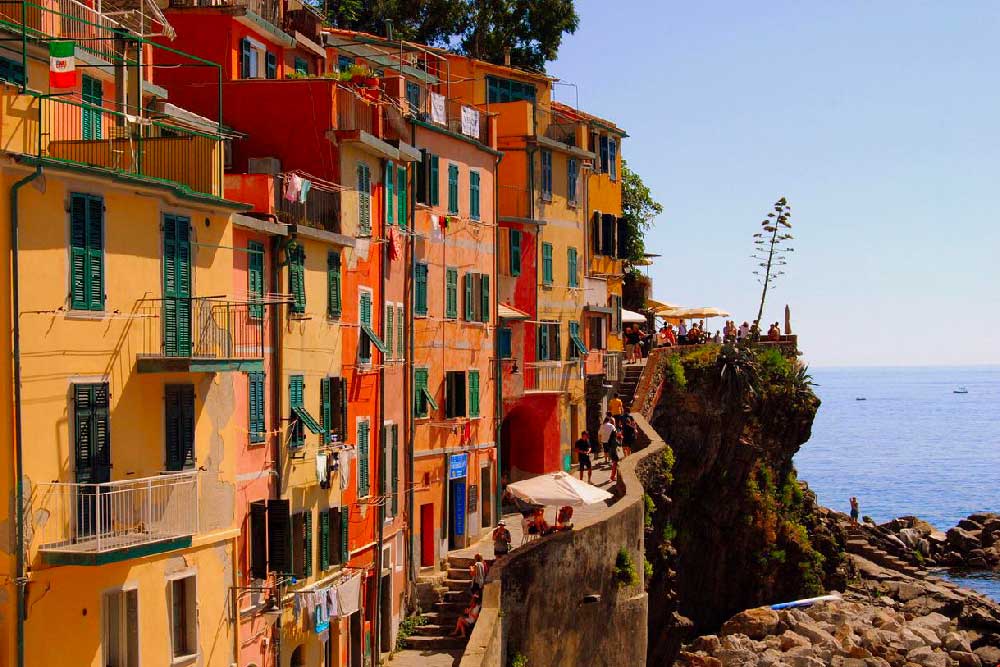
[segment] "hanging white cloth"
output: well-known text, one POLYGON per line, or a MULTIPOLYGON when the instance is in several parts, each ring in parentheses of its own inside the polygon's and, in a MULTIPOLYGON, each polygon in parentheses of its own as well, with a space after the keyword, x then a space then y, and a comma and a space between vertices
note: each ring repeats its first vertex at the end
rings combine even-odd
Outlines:
POLYGON ((430 95, 431 118, 432 122, 442 125, 447 125, 446 106, 446 100, 444 96, 432 91, 430 95))
POLYGON ((328 477, 327 453, 321 452, 316 454, 316 471, 317 481, 320 483, 324 483, 327 481, 328 477))
POLYGON ((363 261, 367 261, 370 249, 371 240, 363 237, 356 240, 355 251, 356 256, 363 261))
POLYGON ((338 595, 339 607, 341 616, 348 616, 360 610, 361 579, 361 574, 356 574, 338 586, 338 595))
POLYGON ((354 453, 352 449, 347 449, 340 452, 339 457, 340 487, 342 491, 347 489, 350 476, 350 462, 354 457, 354 453))
POLYGON ((461 111, 461 129, 462 133, 468 136, 478 138, 480 131, 480 115, 477 109, 466 106, 462 106, 461 111))
POLYGON ((341 616, 338 591, 336 587, 332 587, 324 591, 328 598, 327 603, 327 610, 330 618, 337 618, 341 616))

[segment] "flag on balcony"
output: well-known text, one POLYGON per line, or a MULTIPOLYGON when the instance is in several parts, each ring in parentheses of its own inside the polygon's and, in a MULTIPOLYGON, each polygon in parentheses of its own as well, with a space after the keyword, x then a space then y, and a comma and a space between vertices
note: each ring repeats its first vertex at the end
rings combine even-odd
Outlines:
POLYGON ((76 86, 77 80, 77 75, 75 67, 75 43, 71 41, 53 41, 49 43, 50 63, 50 79, 49 83, 51 88, 72 88, 76 86))

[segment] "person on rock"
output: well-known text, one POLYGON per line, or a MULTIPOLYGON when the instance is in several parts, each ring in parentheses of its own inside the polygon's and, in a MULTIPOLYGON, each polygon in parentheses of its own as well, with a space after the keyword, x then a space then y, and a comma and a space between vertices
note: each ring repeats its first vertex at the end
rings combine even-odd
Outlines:
POLYGON ((590 458, 591 443, 587 431, 583 431, 580 438, 575 442, 575 448, 578 459, 580 480, 582 481, 584 470, 586 470, 588 475, 588 483, 592 483, 592 473, 593 465, 590 458))
POLYGON ((858 522, 860 513, 859 510, 859 503, 857 497, 850 497, 850 516, 852 524, 858 525, 858 522))

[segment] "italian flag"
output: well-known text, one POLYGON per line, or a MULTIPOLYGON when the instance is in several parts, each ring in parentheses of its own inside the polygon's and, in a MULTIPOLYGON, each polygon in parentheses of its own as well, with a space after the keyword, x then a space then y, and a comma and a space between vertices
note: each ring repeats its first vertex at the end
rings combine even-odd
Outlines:
POLYGON ((75 43, 71 41, 53 41, 49 43, 50 63, 50 76, 49 83, 51 88, 75 88, 77 80, 75 65, 75 43))

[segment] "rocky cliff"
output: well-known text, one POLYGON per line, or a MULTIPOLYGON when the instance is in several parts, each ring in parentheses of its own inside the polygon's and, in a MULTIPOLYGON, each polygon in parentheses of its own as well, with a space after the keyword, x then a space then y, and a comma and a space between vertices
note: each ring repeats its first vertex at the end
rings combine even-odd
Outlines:
POLYGON ((685 635, 715 631, 733 613, 762 604, 794 599, 844 586, 843 561, 844 534, 819 520, 814 497, 796 478, 791 458, 808 439, 819 401, 811 390, 810 377, 795 359, 776 349, 724 348, 710 346, 682 355, 661 355, 651 362, 654 388, 644 407, 653 427, 671 447, 673 452, 648 460, 641 471, 646 492, 646 555, 653 568, 649 581, 649 665, 671 664, 685 635))

